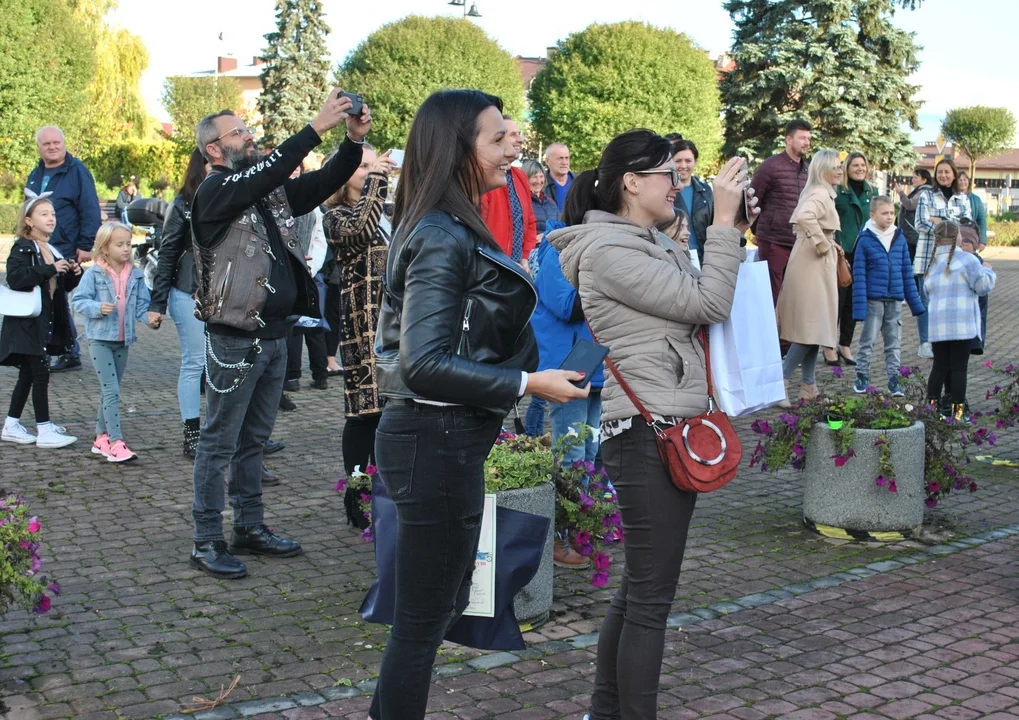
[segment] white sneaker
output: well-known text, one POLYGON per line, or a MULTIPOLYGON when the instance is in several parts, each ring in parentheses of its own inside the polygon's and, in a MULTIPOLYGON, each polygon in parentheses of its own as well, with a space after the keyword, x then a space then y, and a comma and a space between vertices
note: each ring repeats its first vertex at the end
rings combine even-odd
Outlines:
POLYGON ((50 422, 37 425, 38 437, 36 443, 37 447, 44 448, 59 448, 67 446, 76 442, 77 438, 66 433, 65 429, 50 422))
POLYGON ((934 357, 933 352, 932 346, 930 342, 926 342, 921 344, 918 349, 917 354, 920 358, 930 359, 934 357))
POLYGON ((17 420, 12 421, 10 418, 5 422, 0 439, 19 444, 35 444, 37 437, 32 434, 17 420))

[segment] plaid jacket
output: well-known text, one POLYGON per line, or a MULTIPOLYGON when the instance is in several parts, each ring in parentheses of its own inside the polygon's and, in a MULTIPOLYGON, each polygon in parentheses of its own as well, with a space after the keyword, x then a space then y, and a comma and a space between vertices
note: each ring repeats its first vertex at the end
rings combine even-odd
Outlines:
POLYGON ((943 246, 936 249, 930 269, 924 282, 929 299, 929 342, 939 342, 955 340, 970 340, 981 336, 981 320, 978 297, 987 295, 994 287, 996 275, 990 268, 986 268, 976 256, 957 248, 947 275, 946 270, 950 246, 943 246))

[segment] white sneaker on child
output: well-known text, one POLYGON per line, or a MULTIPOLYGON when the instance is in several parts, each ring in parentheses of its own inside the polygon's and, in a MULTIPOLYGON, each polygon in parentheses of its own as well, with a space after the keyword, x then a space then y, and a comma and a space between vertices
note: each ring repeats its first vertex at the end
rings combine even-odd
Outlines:
POLYGON ((5 421, 0 439, 19 444, 34 444, 36 441, 36 436, 30 433, 21 423, 19 419, 8 417, 5 421))
POLYGON ((38 437, 36 443, 37 447, 44 448, 60 448, 77 442, 77 437, 66 434, 65 429, 50 422, 37 425, 38 437))

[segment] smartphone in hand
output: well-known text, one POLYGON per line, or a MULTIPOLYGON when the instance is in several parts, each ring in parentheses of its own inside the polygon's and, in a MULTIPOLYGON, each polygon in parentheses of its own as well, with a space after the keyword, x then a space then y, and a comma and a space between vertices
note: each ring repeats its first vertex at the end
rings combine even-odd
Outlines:
POLYGON ((579 339, 570 352, 559 367, 559 369, 584 373, 584 377, 578 381, 571 381, 577 388, 584 388, 591 380, 598 367, 602 364, 609 353, 609 347, 599 345, 585 339, 579 339))

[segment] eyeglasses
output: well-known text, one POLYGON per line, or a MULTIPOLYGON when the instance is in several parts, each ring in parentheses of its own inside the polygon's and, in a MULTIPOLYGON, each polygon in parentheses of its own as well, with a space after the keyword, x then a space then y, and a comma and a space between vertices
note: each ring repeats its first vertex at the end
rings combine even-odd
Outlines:
POLYGON ((246 135, 251 135, 251 131, 247 128, 242 126, 243 127, 236 127, 226 132, 218 137, 211 142, 218 142, 223 139, 230 136, 235 134, 239 136, 246 135))
POLYGON ((668 175, 673 187, 679 187, 681 183, 681 179, 679 171, 675 169, 665 169, 663 170, 634 171, 634 174, 639 175, 654 175, 659 174, 668 175))

